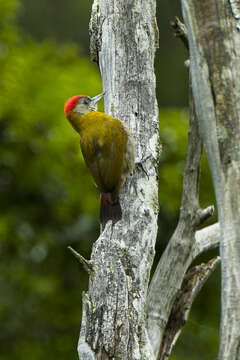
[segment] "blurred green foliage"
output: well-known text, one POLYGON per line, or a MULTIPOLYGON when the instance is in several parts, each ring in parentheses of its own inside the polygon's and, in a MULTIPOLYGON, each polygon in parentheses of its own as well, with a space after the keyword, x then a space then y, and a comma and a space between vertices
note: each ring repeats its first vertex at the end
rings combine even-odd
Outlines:
MULTIPOLYGON (((93 0, 72 0, 68 1, 62 0, 43 0, 39 1, 27 0, 21 0, 22 5, 19 12, 18 23, 39 42, 45 39, 54 38, 60 43, 65 42, 72 42, 81 44, 81 50, 87 57, 89 54, 89 41, 88 28, 93 0), (44 26, 41 25, 44 18, 44 26)), ((188 71, 183 65, 188 55, 180 40, 176 40, 173 35, 170 25, 175 16, 181 17, 180 0, 162 0, 156 1, 157 9, 157 20, 159 24, 160 38, 160 51, 157 51, 155 62, 155 67, 157 82, 157 97, 160 106, 187 106, 188 80, 187 82, 188 71)))
MULTIPOLYGON (((34 2, 30 0, 0 0, 0 151, 0 301, 0 360, 53 359, 77 359, 76 348, 81 316, 81 291, 87 288, 87 276, 67 251, 67 245, 71 245, 88 258, 98 231, 98 194, 81 156, 78 137, 64 118, 63 105, 67 98, 80 92, 93 95, 101 91, 101 84, 97 67, 86 58, 88 17, 92 1, 49 1, 34 2), (82 44, 82 48, 74 44, 74 41, 82 44), (59 12, 56 18, 56 8, 59 12)), ((160 112, 161 141, 163 148, 161 163, 159 171, 160 227, 157 249, 158 257, 176 225, 181 198, 182 178, 186 148, 188 115, 184 109, 165 109, 160 112)), ((217 335, 216 324, 219 314, 212 310, 216 303, 216 290, 219 279, 217 275, 207 283, 206 288, 197 299, 192 316, 176 349, 177 359, 212 359, 217 348, 217 335), (190 354, 198 343, 205 346, 199 345, 197 354, 190 354), (206 356, 205 347, 211 356, 206 356), (205 316, 200 315, 203 308, 205 316)), ((214 201, 210 177, 205 158, 203 164, 201 191, 201 205, 206 206, 214 201)), ((171 77, 168 85, 164 90, 165 102, 168 96, 173 100, 180 88, 172 86, 171 77)), ((164 6, 169 12, 169 5, 164 6)), ((182 67, 182 73, 187 71, 182 67)))
POLYGON ((67 244, 73 244, 87 256, 90 250, 91 242, 97 232, 98 224, 96 215, 98 210, 97 192, 83 162, 79 149, 79 139, 65 119, 63 112, 64 100, 80 91, 93 95, 101 91, 100 79, 96 67, 83 58, 79 58, 77 48, 72 45, 57 46, 52 42, 36 43, 18 32, 14 24, 14 16, 19 4, 15 1, 7 2, 0 1, 0 13, 3 23, 0 33, 0 84, 1 88, 0 101, 0 189, 1 193, 0 244, 1 257, 0 268, 0 359, 44 359, 48 353, 48 359, 76 357, 76 344, 81 314, 81 289, 87 286, 87 279, 70 254, 66 251, 67 244))

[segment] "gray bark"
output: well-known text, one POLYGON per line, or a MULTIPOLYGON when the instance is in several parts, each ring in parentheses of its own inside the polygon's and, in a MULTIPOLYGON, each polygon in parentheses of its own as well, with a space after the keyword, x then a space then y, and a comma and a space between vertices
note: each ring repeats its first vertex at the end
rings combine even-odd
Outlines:
POLYGON ((190 68, 192 80, 194 97, 201 135, 205 146, 210 165, 216 196, 221 232, 220 251, 222 262, 222 297, 221 334, 219 356, 220 360, 240 360, 240 227, 240 97, 240 41, 239 24, 240 14, 238 1, 230 1, 216 0, 210 1, 188 0, 182 0, 183 14, 188 33, 190 53, 190 68))
POLYGON ((150 272, 154 256, 154 250, 157 231, 158 199, 157 172, 157 165, 159 150, 158 127, 158 110, 155 93, 154 57, 158 39, 158 35, 155 17, 155 0, 143 2, 139 0, 120 0, 116 1, 102 0, 95 0, 93 5, 91 22, 90 26, 92 58, 99 63, 103 84, 103 89, 106 93, 105 98, 105 112, 123 121, 127 124, 135 138, 136 146, 136 166, 133 174, 128 180, 121 193, 120 199, 123 211, 123 219, 113 226, 109 222, 104 231, 96 241, 92 249, 91 262, 94 269, 90 277, 88 293, 83 295, 83 319, 78 348, 79 358, 85 360, 87 355, 91 359, 152 359, 152 351, 147 335, 145 323, 145 302, 150 272))
POLYGON ((188 271, 190 264, 200 253, 218 245, 219 241, 219 228, 217 224, 203 230, 197 231, 197 227, 213 212, 213 207, 201 210, 198 203, 198 193, 199 171, 202 145, 198 133, 195 111, 192 102, 188 152, 185 169, 183 193, 179 224, 166 250, 161 258, 148 292, 149 275, 153 260, 157 228, 158 202, 157 174, 160 149, 158 137, 158 112, 155 93, 154 56, 158 41, 158 33, 155 18, 155 0, 142 1, 138 0, 94 0, 90 26, 92 59, 99 64, 105 93, 105 112, 117 117, 127 124, 135 138, 136 146, 136 165, 133 175, 129 177, 121 193, 121 202, 123 210, 123 219, 115 225, 108 223, 93 247, 90 261, 85 259, 70 248, 74 255, 81 263, 89 274, 89 285, 88 292, 83 294, 83 314, 78 346, 79 360, 114 359, 145 360, 167 359, 187 317, 193 300, 204 283, 219 262, 218 258, 188 271), (186 298, 186 287, 189 294, 186 298), (168 326, 171 322, 171 332, 168 326), (177 316, 178 320, 172 325, 177 316), (181 311, 177 311, 180 305, 181 311))
MULTIPOLYGON (((199 130, 194 105, 190 95, 190 118, 188 144, 187 154, 184 172, 183 189, 182 199, 179 220, 177 227, 166 248, 160 260, 151 282, 147 302, 148 330, 149 336, 152 340, 153 350, 156 358, 163 360, 168 358, 169 354, 169 349, 172 349, 171 341, 166 334, 168 330, 169 320, 175 301, 181 290, 187 270, 194 259, 194 255, 198 255, 197 248, 199 248, 196 242, 196 229, 201 224, 213 213, 213 207, 211 206, 204 210, 199 207, 199 183, 200 163, 202 152, 202 143, 199 134, 199 130)), ((211 246, 214 246, 212 241, 211 246)))
POLYGON ((220 257, 215 257, 217 258, 212 259, 206 264, 204 263, 200 265, 193 267, 189 270, 184 278, 181 289, 178 293, 173 305, 171 313, 166 326, 166 330, 164 335, 162 348, 161 353, 159 359, 166 360, 169 356, 174 346, 175 345, 184 325, 188 318, 191 307, 195 298, 198 294, 204 284, 209 277, 220 262, 220 257))

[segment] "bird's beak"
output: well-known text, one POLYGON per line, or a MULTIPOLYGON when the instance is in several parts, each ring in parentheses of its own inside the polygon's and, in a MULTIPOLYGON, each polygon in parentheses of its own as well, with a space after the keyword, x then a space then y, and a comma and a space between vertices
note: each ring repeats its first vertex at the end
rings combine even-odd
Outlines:
POLYGON ((104 96, 105 92, 102 93, 97 95, 92 98, 91 97, 91 101, 94 105, 95 104, 104 96))

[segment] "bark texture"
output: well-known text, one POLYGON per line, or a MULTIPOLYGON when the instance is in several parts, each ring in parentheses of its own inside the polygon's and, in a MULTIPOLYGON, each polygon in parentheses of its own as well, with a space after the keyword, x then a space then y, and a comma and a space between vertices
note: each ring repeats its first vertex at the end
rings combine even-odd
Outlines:
POLYGON ((219 360, 240 360, 240 233, 240 103, 240 35, 239 28, 240 10, 238 1, 212 0, 214 1, 182 0, 183 14, 188 34, 190 53, 190 67, 195 105, 202 139, 203 139, 209 161, 215 189, 221 232, 220 252, 222 263, 222 300, 221 333, 219 360))
POLYGON ((103 84, 103 89, 106 93, 105 98, 105 112, 122 120, 127 124, 135 138, 136 146, 136 165, 133 175, 129 177, 121 194, 121 201, 123 212, 123 219, 113 226, 109 221, 104 231, 94 244, 91 257, 91 266, 93 270, 90 277, 88 293, 83 295, 83 318, 78 347, 79 359, 137 359, 145 360, 154 359, 146 331, 145 320, 145 303, 150 271, 153 260, 155 243, 157 232, 158 198, 157 175, 157 166, 159 151, 158 128, 158 111, 155 92, 154 57, 158 39, 158 33, 155 18, 155 0, 144 1, 138 0, 95 0, 93 5, 91 22, 90 26, 92 58, 99 63, 103 84))
POLYGON ((110 359, 121 360, 144 360, 167 359, 186 320, 194 298, 219 262, 219 257, 186 272, 191 263, 200 253, 218 245, 219 241, 219 226, 216 224, 206 229, 197 231, 197 227, 213 213, 213 206, 203 210, 199 207, 198 198, 199 171, 202 147, 194 105, 191 100, 191 113, 188 151, 184 174, 183 192, 179 223, 159 263, 148 292, 149 275, 154 256, 154 250, 157 231, 158 199, 157 173, 160 148, 158 136, 158 112, 155 93, 154 56, 158 41, 158 32, 155 17, 155 0, 142 1, 138 0, 94 0, 90 26, 92 59, 98 63, 101 72, 105 94, 105 112, 122 120, 127 124, 135 138, 136 146, 136 165, 133 175, 129 177, 122 191, 120 199, 123 211, 123 219, 113 226, 110 221, 94 244, 90 260, 86 260, 72 249, 73 254, 89 273, 89 291, 83 294, 83 314, 78 346, 79 360, 105 360, 110 359))
POLYGON ((220 262, 220 257, 215 257, 217 258, 212 259, 206 264, 204 263, 200 265, 192 267, 187 273, 183 281, 181 289, 178 293, 173 305, 170 317, 169 317, 164 337, 163 342, 160 359, 164 360, 169 358, 169 356, 171 353, 172 349, 176 343, 182 329, 186 322, 188 318, 191 307, 195 298, 208 278, 212 273, 216 267, 220 262))
MULTIPOLYGON (((149 290, 147 305, 148 327, 148 332, 151 339, 154 353, 157 359, 167 359, 173 346, 174 336, 171 335, 178 332, 179 328, 176 322, 176 327, 169 332, 170 317, 173 310, 174 304, 181 291, 186 273, 194 258, 198 254, 196 249, 200 247, 197 244, 196 231, 197 227, 213 214, 213 207, 211 206, 204 210, 199 207, 199 187, 200 163, 202 152, 202 142, 199 135, 199 129, 196 116, 194 104, 192 99, 190 87, 190 119, 187 154, 184 173, 182 200, 178 225, 165 250, 160 260, 151 282, 149 290)), ((192 285, 192 290, 196 287, 192 285)), ((213 246, 213 240, 210 245, 213 246)), ((194 281, 198 281, 196 277, 194 281)))

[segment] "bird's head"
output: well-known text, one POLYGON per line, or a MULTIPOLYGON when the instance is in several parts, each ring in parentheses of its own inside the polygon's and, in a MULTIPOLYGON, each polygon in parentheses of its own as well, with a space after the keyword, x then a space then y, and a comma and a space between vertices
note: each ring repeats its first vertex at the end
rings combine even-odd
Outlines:
POLYGON ((65 104, 64 109, 65 115, 68 119, 71 113, 72 112, 82 114, 97 110, 97 102, 104 96, 104 92, 100 94, 95 96, 96 97, 90 98, 89 96, 81 94, 82 95, 76 95, 68 99, 65 104))

